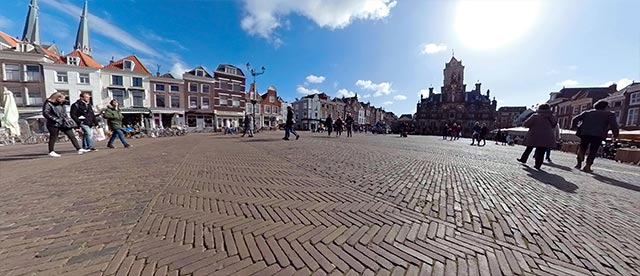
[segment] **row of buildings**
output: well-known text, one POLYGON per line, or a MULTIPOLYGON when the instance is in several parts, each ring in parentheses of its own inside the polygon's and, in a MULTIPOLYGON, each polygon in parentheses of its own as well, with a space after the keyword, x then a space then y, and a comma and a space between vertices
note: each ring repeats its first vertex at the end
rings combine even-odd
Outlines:
MULTIPOLYGON (((464 135, 471 135, 471 130, 475 122, 488 125, 489 129, 517 127, 521 125, 534 111, 535 107, 529 108, 525 106, 504 106, 497 109, 497 100, 490 98, 490 91, 482 92, 480 83, 476 83, 473 90, 468 91, 464 82, 464 65, 453 56, 443 70, 444 79, 439 93, 435 93, 433 87, 429 88, 428 97, 421 96, 415 114, 404 114, 399 118, 399 122, 408 125, 411 131, 417 134, 440 134, 444 126, 455 124, 460 125, 464 135)), ((558 118, 559 126, 564 129, 570 129, 572 118, 581 112, 592 108, 597 101, 604 99, 610 103, 610 110, 614 112, 619 123, 622 128, 632 130, 640 129, 640 82, 634 82, 618 91, 616 83, 606 87, 586 87, 564 88, 559 91, 550 93, 550 98, 547 102, 558 118)))
POLYGON ((334 121, 340 117, 343 121, 349 114, 353 118, 355 127, 361 129, 369 128, 373 126, 377 123, 388 125, 395 119, 395 115, 391 112, 386 112, 383 108, 375 107, 368 102, 366 103, 359 101, 357 94, 352 97, 332 98, 324 93, 317 93, 302 97, 293 102, 292 105, 294 112, 295 124, 295 128, 303 130, 315 130, 324 124, 326 118, 330 116, 334 121))
POLYGON ((254 80, 246 90, 246 77, 242 69, 229 64, 220 64, 211 72, 201 66, 194 68, 180 76, 168 74, 152 73, 134 54, 117 60, 113 59, 106 65, 102 65, 93 58, 89 37, 88 13, 86 1, 81 17, 75 43, 72 51, 66 54, 58 50, 57 45, 46 45, 41 43, 39 30, 37 1, 31 0, 22 38, 15 38, 0 31, 0 51, 1 77, 0 90, 13 92, 21 118, 29 120, 34 128, 38 128, 37 124, 41 116, 41 107, 47 97, 56 92, 64 93, 71 103, 77 100, 81 92, 91 93, 93 103, 98 109, 106 107, 111 99, 116 99, 121 103, 122 111, 125 116, 125 124, 133 125, 138 124, 145 127, 168 127, 172 125, 185 125, 191 128, 211 128, 236 127, 240 125, 245 114, 254 114, 257 127, 274 127, 284 119, 287 103, 279 97, 276 88, 271 85, 264 94, 257 91, 254 80))

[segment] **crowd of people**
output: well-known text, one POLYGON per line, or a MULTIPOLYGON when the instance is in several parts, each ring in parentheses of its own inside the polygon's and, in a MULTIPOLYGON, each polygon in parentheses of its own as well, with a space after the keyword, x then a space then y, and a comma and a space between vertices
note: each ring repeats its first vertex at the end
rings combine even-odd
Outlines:
MULTIPOLYGON (((48 150, 48 155, 52 157, 60 157, 61 155, 55 151, 55 145, 59 134, 64 133, 69 139, 79 155, 92 151, 96 151, 95 142, 93 138, 93 131, 98 125, 98 116, 95 115, 93 107, 91 103, 91 95, 84 92, 80 94, 80 98, 72 105, 68 115, 64 106, 67 97, 61 92, 55 92, 45 102, 42 109, 43 116, 46 120, 46 127, 49 133, 48 150), (80 132, 82 136, 82 144, 78 143, 74 131, 80 132)), ((107 124, 112 132, 107 144, 107 148, 116 148, 113 144, 117 137, 126 149, 132 146, 124 138, 124 128, 122 122, 123 116, 119 108, 119 104, 117 100, 113 99, 105 110, 100 115, 107 120, 107 124)))

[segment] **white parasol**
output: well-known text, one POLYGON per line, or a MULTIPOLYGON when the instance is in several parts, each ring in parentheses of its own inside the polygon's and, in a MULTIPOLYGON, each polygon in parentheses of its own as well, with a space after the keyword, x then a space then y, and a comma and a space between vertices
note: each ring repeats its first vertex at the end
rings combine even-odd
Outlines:
POLYGON ((19 118, 19 114, 13 93, 5 87, 3 95, 4 97, 3 102, 4 100, 4 115, 2 119, 2 123, 5 127, 9 129, 11 136, 20 136, 20 127, 18 122, 19 118))

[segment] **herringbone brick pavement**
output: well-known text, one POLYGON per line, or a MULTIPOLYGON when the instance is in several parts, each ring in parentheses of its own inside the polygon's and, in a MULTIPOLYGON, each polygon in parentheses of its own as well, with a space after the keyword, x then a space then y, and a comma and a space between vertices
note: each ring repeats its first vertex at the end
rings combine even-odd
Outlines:
POLYGON ((554 163, 541 172, 514 163, 522 148, 497 146, 471 147, 465 141, 451 142, 432 137, 408 137, 357 135, 352 138, 328 138, 321 134, 304 133, 300 141, 281 141, 279 133, 262 133, 250 140, 233 136, 191 135, 176 138, 137 140, 135 149, 103 150, 83 156, 65 156, 60 159, 13 160, 43 149, 31 147, 0 149, 0 189, 0 275, 456 275, 640 275, 640 168, 599 159, 593 175, 572 170, 572 155, 553 152, 554 163))

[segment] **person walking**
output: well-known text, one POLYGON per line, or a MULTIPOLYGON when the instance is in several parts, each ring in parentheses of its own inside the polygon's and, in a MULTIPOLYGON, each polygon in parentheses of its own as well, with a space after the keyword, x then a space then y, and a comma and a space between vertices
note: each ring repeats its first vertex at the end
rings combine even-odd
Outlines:
POLYGON ((529 156, 535 147, 535 168, 540 170, 544 159, 544 154, 547 148, 555 147, 555 139, 553 131, 557 124, 557 120, 553 115, 548 104, 541 104, 538 108, 537 112, 527 119, 523 124, 523 126, 529 128, 524 140, 525 150, 517 161, 526 164, 529 156))
POLYGON ((96 117, 94 112, 93 105, 90 103, 91 97, 90 93, 86 92, 82 92, 79 99, 75 103, 71 105, 70 114, 71 117, 81 129, 83 134, 82 145, 82 149, 87 149, 93 151, 98 150, 94 147, 93 134, 93 127, 98 125, 97 117, 96 117))
POLYGON ((240 137, 244 137, 247 133, 249 136, 249 137, 253 137, 253 128, 252 130, 253 123, 253 119, 251 115, 250 114, 246 114, 244 118, 244 131, 242 136, 240 137))
POLYGON ((327 118, 325 120, 325 125, 327 129, 328 135, 330 137, 333 130, 333 120, 331 116, 331 114, 329 114, 327 118))
POLYGON ((606 110, 608 106, 608 102, 603 100, 596 102, 593 109, 585 111, 576 116, 572 120, 572 129, 577 129, 576 134, 581 140, 577 158, 577 164, 575 168, 580 169, 584 160, 588 149, 588 154, 585 165, 582 171, 592 173, 592 165, 596 157, 598 150, 607 136, 608 131, 612 130, 614 141, 619 137, 619 126, 614 113, 606 110))
POLYGON ((485 146, 486 144, 486 138, 489 133, 489 131, 488 127, 486 123, 483 123, 481 128, 480 131, 478 143, 478 146, 480 146, 480 141, 484 142, 483 143, 482 146, 485 146))
POLYGON ((341 136, 343 129, 343 121, 340 116, 336 119, 335 123, 336 135, 336 137, 341 136))
POLYGON ((78 154, 83 154, 91 150, 81 148, 74 134, 73 128, 77 128, 76 122, 71 118, 67 114, 64 107, 66 96, 60 92, 55 92, 44 103, 42 111, 43 117, 46 118, 46 127, 49 132, 48 151, 48 155, 52 157, 60 157, 61 155, 55 152, 54 147, 60 131, 63 132, 69 139, 77 151, 78 154))
POLYGON ((107 145, 108 148, 114 148, 113 143, 117 137, 121 141, 125 148, 131 147, 131 144, 127 143, 124 136, 122 122, 123 116, 119 108, 119 102, 115 99, 110 101, 109 105, 105 111, 103 117, 107 120, 108 126, 112 133, 107 145))
MULTIPOLYGON (((558 149, 558 144, 560 140, 560 128, 558 124, 554 129, 554 138, 556 142, 556 144, 554 148, 558 149)), ((546 151, 546 161, 549 163, 553 163, 551 159, 550 160, 550 156, 552 149, 550 148, 549 147, 546 151)))
POLYGON ((448 135, 449 135, 450 131, 449 125, 445 123, 442 127, 441 129, 443 140, 446 140, 448 135))
POLYGON ((354 120, 350 113, 348 114, 346 119, 345 120, 347 133, 347 137, 352 137, 353 128, 354 120))
POLYGON ((291 106, 287 106, 287 113, 285 127, 285 137, 281 138, 284 140, 289 140, 290 134, 294 134, 296 136, 296 140, 297 140, 301 137, 297 133, 294 128, 294 122, 293 115, 294 117, 293 111, 291 106))
POLYGON ((481 127, 479 122, 477 121, 476 121, 472 129, 472 141, 471 145, 473 146, 477 140, 479 147, 480 141, 480 135, 481 127))

